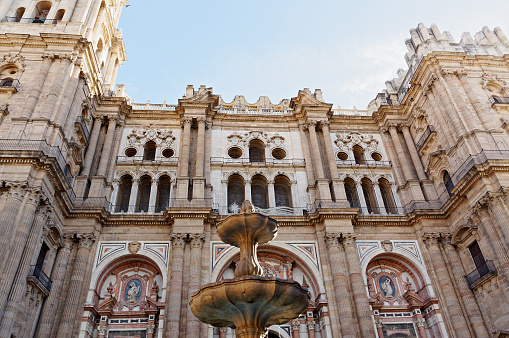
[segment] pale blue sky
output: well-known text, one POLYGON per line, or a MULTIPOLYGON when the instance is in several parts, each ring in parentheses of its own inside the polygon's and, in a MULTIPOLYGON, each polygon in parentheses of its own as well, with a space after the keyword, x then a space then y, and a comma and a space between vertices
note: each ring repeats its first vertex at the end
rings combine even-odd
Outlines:
POLYGON ((255 102, 260 95, 267 95, 274 104, 285 98, 294 97, 303 87, 322 88, 325 101, 347 108, 356 107, 363 110, 384 86, 384 82, 395 77, 398 68, 407 68, 403 58, 406 51, 404 40, 409 37, 409 29, 422 22, 428 27, 435 22, 441 31, 450 31, 458 42, 464 30, 474 34, 486 25, 491 29, 499 25, 509 37, 509 0, 459 1, 366 1, 236 0, 196 1, 176 0, 130 0, 123 12, 119 27, 123 30, 128 59, 118 72, 117 83, 125 84, 128 95, 137 102, 163 103, 174 104, 185 92, 186 84, 211 86, 226 101, 231 101, 235 95, 244 95, 249 102, 255 102))

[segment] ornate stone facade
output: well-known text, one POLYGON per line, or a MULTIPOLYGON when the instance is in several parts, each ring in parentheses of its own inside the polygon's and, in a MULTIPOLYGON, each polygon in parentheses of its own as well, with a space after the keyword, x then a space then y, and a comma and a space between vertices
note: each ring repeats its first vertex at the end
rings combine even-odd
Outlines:
POLYGON ((297 280, 309 289, 312 301, 306 312, 290 323, 270 328, 268 337, 388 337, 397 333, 400 337, 503 337, 509 335, 509 161, 509 41, 499 28, 484 28, 473 37, 465 32, 457 43, 448 32, 419 24, 406 42, 409 71, 400 70, 365 110, 335 109, 323 100, 322 91, 299 90, 296 96, 274 104, 265 96, 252 105, 239 95, 228 104, 210 88, 189 86, 176 104, 134 104, 119 84, 113 92, 117 69, 126 58, 123 41, 116 25, 125 0, 98 1, 84 0, 42 1, 9 0, 0 2, 0 94, 0 273, 0 337, 115 337, 126 335, 145 337, 234 337, 232 328, 212 328, 199 322, 189 310, 189 297, 203 284, 233 277, 240 252, 218 240, 215 225, 249 199, 257 211, 277 218, 280 228, 277 240, 258 249, 264 275, 297 280))

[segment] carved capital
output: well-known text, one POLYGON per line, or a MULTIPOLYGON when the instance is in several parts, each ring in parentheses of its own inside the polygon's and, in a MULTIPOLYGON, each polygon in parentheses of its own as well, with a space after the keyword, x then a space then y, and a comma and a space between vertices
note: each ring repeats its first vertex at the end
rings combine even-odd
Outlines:
POLYGON ((324 237, 325 237, 326 244, 327 248, 330 248, 338 245, 339 234, 335 233, 326 233, 324 237))
POLYGON ((313 321, 308 321, 306 325, 307 325, 308 332, 309 331, 314 331, 315 329, 315 322, 313 321))
POLYGON ((377 319, 375 319, 375 324, 377 328, 381 328, 383 325, 383 321, 379 318, 377 319))
POLYGON ((355 247, 356 243, 356 234, 350 233, 342 234, 342 242, 345 247, 355 247))
POLYGON ((64 234, 63 239, 62 247, 61 250, 66 250, 69 252, 71 251, 73 247, 75 242, 74 239, 74 234, 64 234))
POLYGON ((300 323, 297 319, 296 321, 292 321, 291 323, 292 331, 296 331, 300 330, 300 323))
POLYGON ((446 234, 442 233, 440 239, 441 243, 443 244, 444 248, 454 248, 453 244, 452 243, 452 235, 450 234, 446 234))
POLYGON ((29 190, 27 198, 27 203, 30 204, 31 204, 37 207, 39 205, 42 195, 40 189, 36 188, 38 189, 33 189, 29 190))
POLYGON ((204 117, 198 117, 197 120, 198 124, 205 124, 206 120, 206 118, 204 117))
POLYGON ((423 327, 425 324, 425 319, 423 318, 416 318, 414 321, 415 325, 418 327, 423 327))
POLYGON ((192 121, 192 118, 188 117, 183 117, 181 123, 181 127, 184 127, 186 125, 190 125, 192 121))
POLYGON ((155 330, 155 326, 154 324, 150 324, 146 326, 146 330, 147 334, 153 334, 155 330))
POLYGON ((191 248, 197 248, 201 250, 203 247, 204 239, 204 235, 202 234, 192 234, 190 237, 191 248))
POLYGON ((223 332, 226 333, 228 328, 226 327, 220 327, 219 330, 219 332, 223 332))
POLYGON ((108 122, 111 125, 116 124, 118 119, 117 120, 117 116, 110 115, 106 115, 108 116, 105 116, 105 118, 108 122))
POLYGON ((96 239, 94 235, 95 234, 78 234, 77 237, 79 240, 79 248, 85 248, 89 250, 92 248, 93 244, 96 239))
POLYGON ((438 233, 424 233, 423 237, 423 241, 426 247, 428 248, 432 246, 437 246, 438 244, 438 240, 440 236, 438 233))
POLYGON ((176 233, 171 234, 172 249, 176 249, 178 248, 183 249, 185 245, 186 234, 176 233))
POLYGON ((98 333, 98 335, 103 335, 104 337, 107 333, 108 327, 106 326, 99 326, 97 327, 98 333))
POLYGON ((308 129, 311 128, 312 128, 316 127, 317 123, 317 121, 308 121, 307 124, 308 129))
POLYGON ((25 183, 8 183, 7 186, 9 189, 7 198, 10 199, 16 199, 21 201, 24 197, 27 191, 27 187, 25 183))

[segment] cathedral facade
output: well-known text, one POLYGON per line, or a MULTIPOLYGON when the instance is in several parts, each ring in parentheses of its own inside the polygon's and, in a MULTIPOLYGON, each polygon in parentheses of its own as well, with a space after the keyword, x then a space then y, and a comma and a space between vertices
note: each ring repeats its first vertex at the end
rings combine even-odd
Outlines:
POLYGON ((335 109, 323 99, 321 90, 298 90, 295 97, 273 103, 265 96, 250 104, 240 95, 228 103, 211 88, 187 86, 184 95, 173 104, 138 103, 128 98, 122 85, 115 86, 116 71, 126 59, 125 45, 117 25, 125 0, 3 0, 0 7, 0 337, 195 337, 234 338, 233 328, 214 328, 200 322, 189 309, 190 296, 205 284, 233 277, 240 250, 220 242, 215 225, 238 211, 244 200, 250 200, 258 212, 275 218, 280 228, 276 240, 257 249, 265 276, 296 280, 310 290, 311 302, 306 312, 292 322, 269 328, 268 337, 334 338, 339 337, 509 337, 509 40, 499 28, 462 35, 459 42, 436 26, 411 28, 405 58, 409 69, 400 69, 365 110, 335 109))

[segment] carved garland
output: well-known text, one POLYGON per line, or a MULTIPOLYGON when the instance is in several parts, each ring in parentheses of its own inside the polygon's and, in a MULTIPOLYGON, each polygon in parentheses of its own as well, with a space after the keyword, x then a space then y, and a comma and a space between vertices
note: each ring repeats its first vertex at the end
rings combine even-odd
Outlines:
POLYGON ((378 146, 378 140, 375 139, 372 134, 362 134, 357 132, 354 132, 346 134, 336 133, 336 139, 334 142, 339 149, 347 152, 351 150, 354 145, 359 145, 365 150, 371 153, 377 150, 378 146))
POLYGON ((170 130, 153 128, 146 129, 142 128, 133 128, 132 132, 127 136, 129 144, 135 146, 143 144, 149 141, 153 141, 159 146, 171 146, 175 140, 175 138, 170 130))

